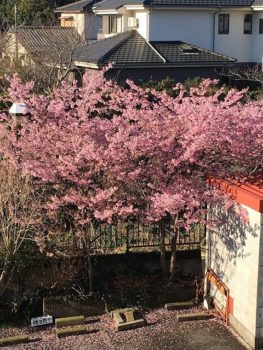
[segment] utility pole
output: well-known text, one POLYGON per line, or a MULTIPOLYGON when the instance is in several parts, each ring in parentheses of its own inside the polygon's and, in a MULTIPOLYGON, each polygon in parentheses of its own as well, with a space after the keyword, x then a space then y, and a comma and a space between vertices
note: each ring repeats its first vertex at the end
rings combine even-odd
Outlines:
POLYGON ((17 65, 18 57, 18 37, 17 33, 18 35, 17 30, 17 5, 15 0, 14 13, 15 11, 15 21, 14 25, 15 29, 15 55, 16 63, 17 65))

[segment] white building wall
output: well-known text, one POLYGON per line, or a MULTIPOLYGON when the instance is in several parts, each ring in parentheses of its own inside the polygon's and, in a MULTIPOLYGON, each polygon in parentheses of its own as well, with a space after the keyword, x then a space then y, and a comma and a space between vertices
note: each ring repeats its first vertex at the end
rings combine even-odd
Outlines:
POLYGON ((136 11, 135 16, 138 20, 138 25, 137 30, 141 36, 142 35, 146 40, 149 40, 149 11, 136 11))
POLYGON ((258 286, 257 305, 257 315, 256 336, 262 338, 263 336, 263 214, 261 214, 261 231, 260 242, 259 261, 259 265, 258 282, 258 286))
POLYGON ((215 26, 215 42, 214 51, 234 58, 237 58, 239 62, 252 62, 252 52, 253 34, 244 34, 244 18, 245 14, 253 13, 250 11, 237 10, 235 11, 227 10, 223 10, 219 13, 230 15, 229 26, 229 34, 218 34, 218 14, 216 15, 215 26))
POLYGON ((85 27, 85 21, 84 14, 70 13, 62 13, 61 16, 61 18, 67 18, 72 17, 73 19, 74 26, 80 35, 82 35, 84 33, 85 27))
POLYGON ((79 34, 80 35, 84 37, 85 39, 90 40, 96 39, 98 31, 102 28, 102 18, 99 16, 95 16, 95 14, 91 13, 62 13, 60 18, 64 18, 73 17, 74 25, 74 26, 79 34))
POLYGON ((213 12, 209 11, 181 10, 174 11, 172 10, 153 10, 149 15, 149 41, 182 41, 208 49, 212 49, 213 37, 213 12))
MULTIPOLYGON (((233 314, 229 318, 233 321, 233 325, 250 344, 254 346, 255 339, 261 331, 263 337, 263 237, 263 218, 262 214, 245 206, 249 216, 249 226, 243 224, 240 220, 236 221, 231 216, 225 213, 219 215, 224 218, 225 224, 217 228, 208 230, 207 255, 207 267, 213 268, 213 270, 226 285, 230 291, 230 295, 233 299, 233 314), (261 271, 259 267, 262 263, 262 276, 260 276, 261 271)), ((211 288, 215 301, 220 304, 224 303, 224 299, 220 293, 215 288, 211 288)))
POLYGON ((259 34, 259 20, 260 18, 263 19, 263 11, 256 11, 254 12, 253 25, 253 43, 252 56, 252 60, 253 62, 262 63, 263 55, 263 34, 259 34))
POLYGON ((128 11, 123 8, 122 8, 117 12, 122 14, 122 32, 128 31, 129 30, 128 25, 128 18, 130 17, 134 17, 134 15, 133 11, 128 11))

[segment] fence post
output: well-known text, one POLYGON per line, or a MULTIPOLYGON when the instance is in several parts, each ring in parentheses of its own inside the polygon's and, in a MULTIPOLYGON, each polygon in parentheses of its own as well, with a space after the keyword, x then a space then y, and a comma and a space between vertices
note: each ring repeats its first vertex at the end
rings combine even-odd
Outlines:
POLYGON ((126 230, 126 253, 129 253, 129 226, 127 223, 126 230))

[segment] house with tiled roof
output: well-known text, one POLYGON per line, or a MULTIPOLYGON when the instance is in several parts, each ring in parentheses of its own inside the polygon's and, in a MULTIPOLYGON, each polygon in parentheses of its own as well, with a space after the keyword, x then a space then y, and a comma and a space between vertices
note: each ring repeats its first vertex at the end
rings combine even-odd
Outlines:
POLYGON ((216 77, 216 68, 220 68, 234 65, 235 59, 180 41, 147 41, 137 30, 133 29, 109 37, 83 46, 77 47, 73 54, 73 60, 76 66, 83 68, 91 73, 104 67, 112 63, 113 67, 106 73, 108 77, 116 79, 121 82, 130 79, 138 83, 145 82, 151 80, 161 80, 169 77, 181 81, 198 76, 207 78, 212 77, 216 77))
MULTIPOLYGON (((114 63, 115 75, 123 78, 127 77, 135 80, 162 79, 168 76, 180 80, 193 76, 214 77, 219 69, 239 64, 261 63, 263 54, 263 0, 103 0, 92 5, 92 11, 96 16, 101 18, 101 27, 97 34, 97 41, 81 46, 74 51, 74 61, 77 67, 92 71, 100 69, 110 63, 114 63)), ((70 9, 75 8, 88 2, 82 1, 63 7, 70 9)))
POLYGON ((12 61, 17 59, 21 66, 28 66, 38 64, 49 66, 55 66, 66 63, 71 60, 70 56, 76 47, 78 47, 83 41, 74 27, 46 26, 23 26, 21 27, 11 28, 7 34, 9 37, 9 45, 3 54, 12 61))
POLYGON ((227 56, 235 58, 239 62, 247 63, 250 62, 261 62, 263 54, 263 0, 227 0, 104 0, 94 5, 93 9, 96 14, 102 16, 102 21, 103 35, 105 38, 118 33, 122 33, 131 29, 136 29, 148 42, 175 41, 181 41, 193 45, 227 56))
POLYGON ((83 38, 88 41, 97 39, 97 34, 101 28, 102 24, 102 20, 100 16, 96 16, 92 10, 92 8, 98 0, 82 0, 72 3, 56 8, 55 12, 59 14, 60 23, 61 27, 74 27, 83 38))

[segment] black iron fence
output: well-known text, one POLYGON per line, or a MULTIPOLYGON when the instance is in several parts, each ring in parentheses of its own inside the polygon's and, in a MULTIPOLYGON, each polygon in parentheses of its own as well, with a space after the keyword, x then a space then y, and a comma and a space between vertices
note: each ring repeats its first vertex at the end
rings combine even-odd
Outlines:
MULTIPOLYGON (((113 225, 103 224, 98 225, 93 231, 91 242, 92 249, 95 251, 114 251, 118 250, 122 252, 133 250, 150 249, 158 248, 161 239, 160 228, 158 224, 149 224, 138 221, 133 223, 113 225)), ((204 225, 200 224, 194 225, 190 231, 181 230, 178 235, 177 240, 177 250, 192 250, 199 249, 201 241, 204 237, 205 231, 204 225)), ((64 236, 63 240, 59 244, 61 248, 64 247, 78 250, 83 248, 82 241, 74 238, 74 236, 69 234, 67 238, 64 236)), ((168 250, 172 239, 175 234, 173 227, 169 221, 165 225, 165 244, 168 250)))

